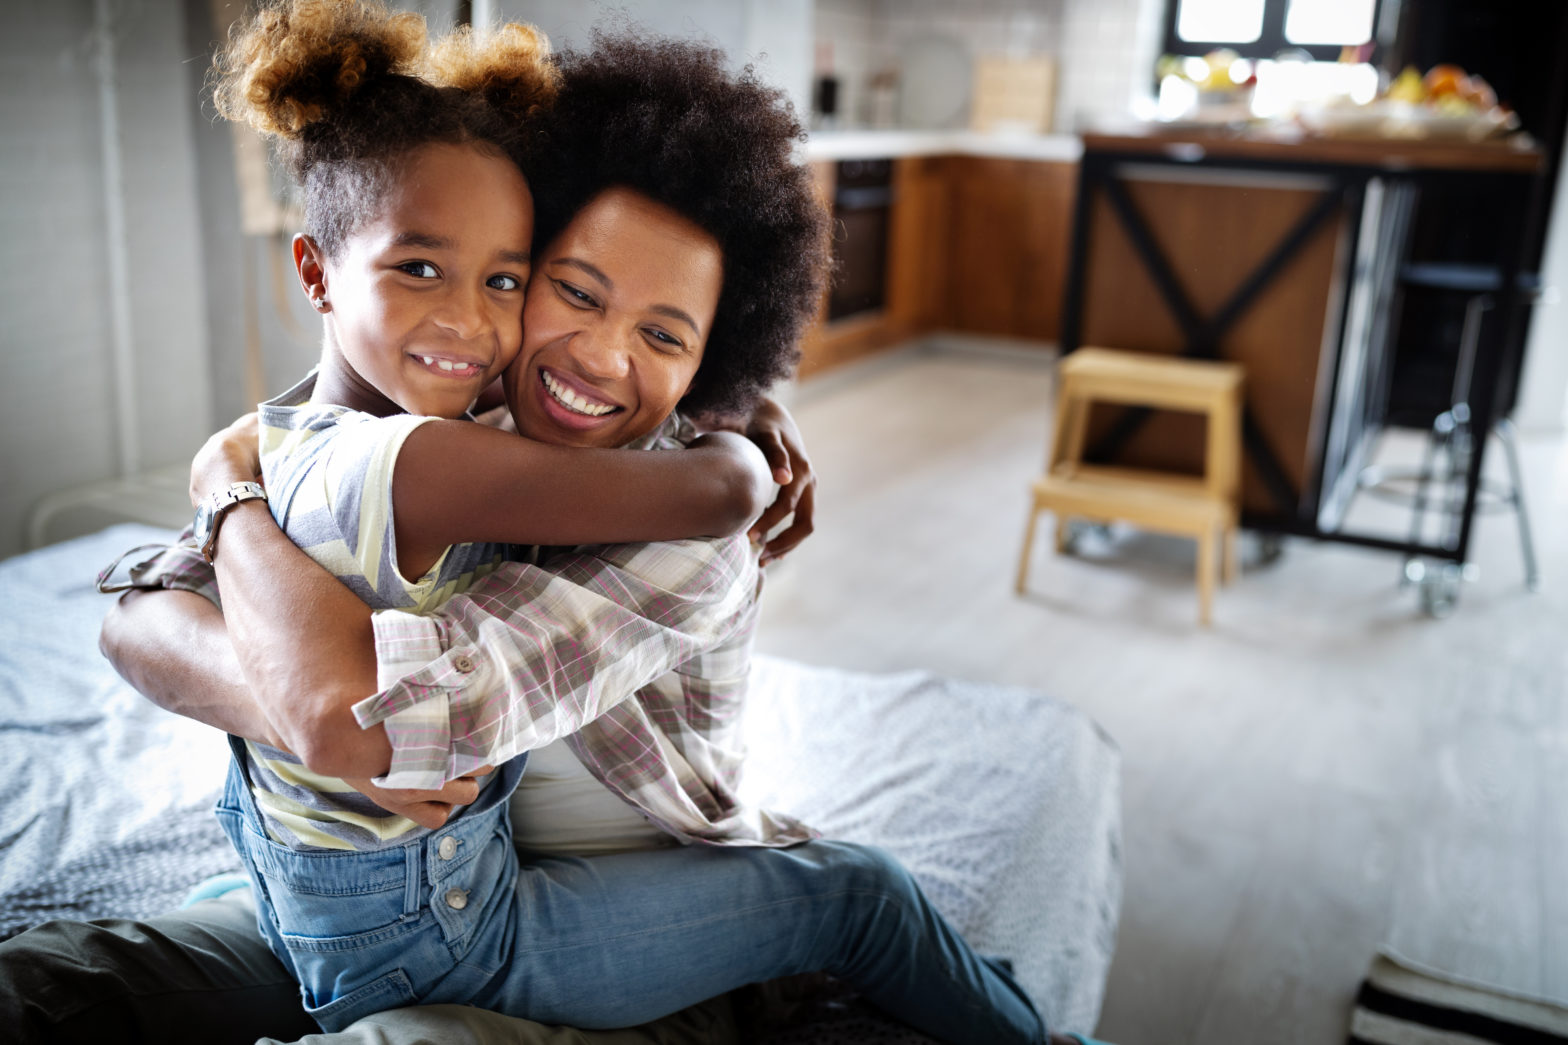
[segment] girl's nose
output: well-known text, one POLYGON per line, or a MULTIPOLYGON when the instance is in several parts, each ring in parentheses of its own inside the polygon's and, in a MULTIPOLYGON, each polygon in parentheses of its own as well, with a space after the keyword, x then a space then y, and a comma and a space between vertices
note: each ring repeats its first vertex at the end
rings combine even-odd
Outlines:
POLYGON ((484 334, 491 325, 488 311, 482 294, 476 290, 454 287, 446 296, 436 316, 436 322, 461 340, 472 340, 484 334))

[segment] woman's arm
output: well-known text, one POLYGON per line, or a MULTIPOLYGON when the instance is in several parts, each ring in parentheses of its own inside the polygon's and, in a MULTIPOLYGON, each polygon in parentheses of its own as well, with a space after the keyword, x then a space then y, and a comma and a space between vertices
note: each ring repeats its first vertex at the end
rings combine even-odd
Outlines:
POLYGON ((132 590, 121 597, 105 617, 100 634, 100 649, 122 677, 156 705, 232 734, 288 749, 250 693, 219 608, 200 595, 185 590, 132 590))
POLYGON ((411 431, 399 451, 393 478, 393 506, 399 562, 405 577, 421 576, 450 544, 479 541, 549 545, 597 544, 731 535, 741 532, 765 510, 772 492, 771 470, 756 446, 736 433, 718 432, 700 436, 685 452, 570 448, 539 443, 465 421, 431 421, 411 431))
MULTIPOLYGON (((264 715, 246 684, 220 610, 205 598, 187 591, 154 589, 128 591, 107 614, 100 637, 100 648, 119 673, 138 691, 164 709, 233 734, 286 750, 291 749, 264 715)), ((410 818, 430 830, 444 826, 454 806, 472 803, 478 795, 478 782, 472 775, 448 782, 438 791, 377 788, 369 779, 351 778, 348 782, 390 812, 410 818)))

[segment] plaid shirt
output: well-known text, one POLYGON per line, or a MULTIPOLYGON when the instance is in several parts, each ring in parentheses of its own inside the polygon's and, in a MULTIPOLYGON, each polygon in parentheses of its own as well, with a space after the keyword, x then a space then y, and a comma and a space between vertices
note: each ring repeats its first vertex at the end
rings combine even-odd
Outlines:
MULTIPOLYGON (((744 805, 735 793, 743 752, 740 732, 761 574, 744 537, 601 547, 553 554, 540 565, 510 562, 428 616, 388 609, 373 615, 380 692, 354 705, 361 726, 383 723, 394 751, 390 771, 376 783, 393 788, 434 788, 481 765, 499 763, 563 736, 591 775, 681 841, 725 845, 787 846, 817 836, 793 818, 744 805)), ((219 603, 215 574, 186 540, 130 568, 134 586, 187 589, 219 603)))

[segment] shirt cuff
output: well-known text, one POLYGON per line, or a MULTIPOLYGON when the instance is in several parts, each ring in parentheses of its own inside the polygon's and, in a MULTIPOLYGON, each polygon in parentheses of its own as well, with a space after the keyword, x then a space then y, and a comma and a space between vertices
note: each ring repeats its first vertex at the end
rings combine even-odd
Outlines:
POLYGON ((449 695, 467 684, 473 663, 466 655, 445 650, 445 638, 438 619, 399 611, 381 611, 372 615, 380 692, 355 704, 352 710, 362 729, 383 724, 393 751, 389 772, 373 781, 381 787, 431 789, 442 787, 453 774, 449 695))

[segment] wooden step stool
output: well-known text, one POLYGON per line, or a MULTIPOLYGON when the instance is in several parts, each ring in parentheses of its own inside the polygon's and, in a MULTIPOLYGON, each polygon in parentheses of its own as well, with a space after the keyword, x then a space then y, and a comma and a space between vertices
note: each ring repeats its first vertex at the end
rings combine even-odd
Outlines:
POLYGON ((1065 356, 1058 367, 1056 412, 1047 472, 1033 483, 1033 500, 1016 580, 1016 591, 1024 593, 1038 513, 1048 509, 1056 514, 1056 549, 1066 551, 1069 518, 1079 518, 1102 523, 1121 521, 1149 530, 1193 537, 1198 545, 1197 570, 1201 624, 1209 624, 1217 558, 1224 584, 1235 576, 1241 450, 1240 446, 1242 369, 1236 364, 1085 347, 1065 356), (1198 478, 1141 469, 1085 464, 1082 458, 1091 405, 1096 402, 1194 412, 1207 417, 1205 476, 1198 478))

